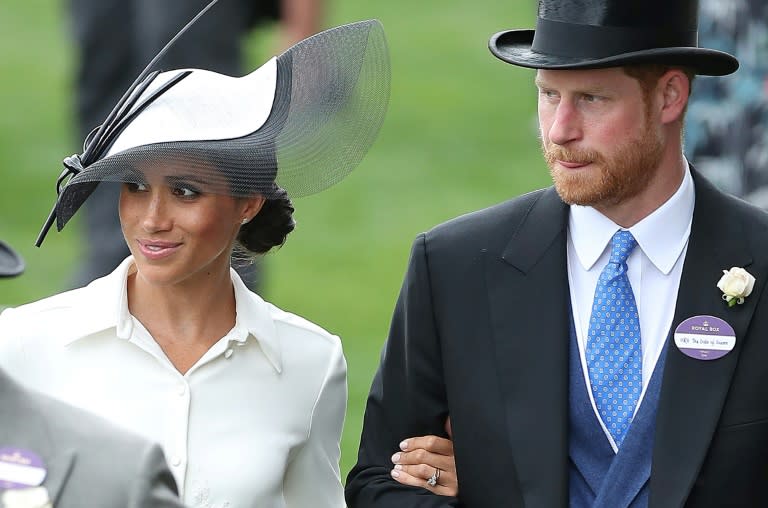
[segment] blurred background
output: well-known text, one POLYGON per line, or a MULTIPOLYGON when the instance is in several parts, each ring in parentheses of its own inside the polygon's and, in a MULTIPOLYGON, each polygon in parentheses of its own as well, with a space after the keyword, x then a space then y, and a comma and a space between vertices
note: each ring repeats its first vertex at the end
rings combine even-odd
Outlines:
MULTIPOLYGON (((322 28, 368 18, 382 20, 390 43, 393 82, 389 113, 376 143, 359 168, 341 184, 321 194, 295 200, 297 227, 284 247, 265 259, 261 293, 276 305, 311 319, 342 338, 349 367, 349 404, 342 445, 342 472, 345 476, 355 460, 365 400, 388 327, 414 235, 442 221, 543 186, 550 182, 536 139, 534 73, 497 61, 487 50, 488 36, 501 29, 534 26, 535 1, 484 2, 421 0, 333 0, 325 6, 322 28)), ((32 247, 36 236, 55 199, 55 184, 64 157, 82 150, 74 113, 75 54, 67 3, 63 0, 2 0, 0 8, 0 237, 17 248, 27 261, 27 272, 22 277, 4 282, 0 290, 0 306, 18 305, 68 288, 78 263, 89 250, 78 215, 61 233, 51 232, 42 248, 32 247)), ((247 70, 264 62, 280 44, 276 27, 267 24, 250 33, 244 45, 247 70)))

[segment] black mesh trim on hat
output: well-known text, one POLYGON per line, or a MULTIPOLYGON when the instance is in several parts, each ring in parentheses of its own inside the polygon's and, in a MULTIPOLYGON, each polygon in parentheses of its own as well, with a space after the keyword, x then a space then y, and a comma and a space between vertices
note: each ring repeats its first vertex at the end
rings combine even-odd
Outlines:
POLYGON ((277 81, 272 109, 266 122, 255 132, 235 139, 154 143, 129 149, 94 162, 72 178, 63 189, 56 206, 57 226, 60 231, 100 181, 146 183, 150 171, 159 171, 166 177, 194 184, 203 191, 227 194, 238 197, 260 194, 270 199, 280 185, 293 197, 306 196, 323 190, 340 181, 357 166, 374 141, 383 122, 388 103, 390 84, 389 58, 383 28, 378 21, 369 20, 328 30, 298 43, 277 58, 277 81))
POLYGON ((356 167, 373 143, 383 122, 388 103, 390 88, 390 74, 388 53, 382 25, 377 21, 365 21, 326 31, 304 40, 279 57, 279 61, 289 54, 292 60, 292 80, 290 106, 286 122, 277 139, 278 185, 286 189, 292 197, 306 196, 323 190, 340 181, 356 167))

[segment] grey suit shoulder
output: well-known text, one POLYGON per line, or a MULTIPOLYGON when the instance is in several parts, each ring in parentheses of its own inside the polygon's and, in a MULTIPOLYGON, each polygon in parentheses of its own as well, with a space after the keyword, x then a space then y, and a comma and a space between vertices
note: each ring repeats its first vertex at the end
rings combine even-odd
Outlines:
POLYGON ((182 506, 176 495, 175 481, 166 464, 160 448, 138 436, 115 427, 96 416, 20 386, 0 371, 0 447, 16 447, 34 452, 42 458, 47 474, 43 483, 55 508, 145 508, 178 508, 182 506))

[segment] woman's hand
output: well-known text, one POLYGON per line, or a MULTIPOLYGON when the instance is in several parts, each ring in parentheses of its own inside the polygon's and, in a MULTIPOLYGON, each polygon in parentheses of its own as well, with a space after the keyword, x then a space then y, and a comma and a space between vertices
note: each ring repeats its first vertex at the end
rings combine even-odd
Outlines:
MULTIPOLYGON (((392 477, 401 484, 422 487, 439 495, 448 496, 458 496, 458 486, 452 440, 431 435, 426 436, 409 438, 400 443, 401 450, 392 456, 394 467, 391 473, 392 477)), ((446 422, 446 431, 451 437, 450 417, 446 422)))

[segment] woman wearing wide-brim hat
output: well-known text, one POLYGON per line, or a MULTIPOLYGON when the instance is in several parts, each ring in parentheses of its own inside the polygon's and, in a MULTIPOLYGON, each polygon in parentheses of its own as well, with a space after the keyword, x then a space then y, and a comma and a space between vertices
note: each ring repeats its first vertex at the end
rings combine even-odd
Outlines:
POLYGON ((305 319, 275 307, 247 289, 229 263, 233 247, 243 256, 260 256, 281 245, 294 227, 292 198, 324 190, 352 172, 372 144, 384 119, 389 93, 389 61, 382 25, 376 21, 364 21, 331 29, 306 39, 246 76, 236 78, 197 69, 145 73, 100 127, 86 141, 83 153, 65 159, 57 202, 38 244, 55 220, 60 230, 102 181, 122 184, 119 207, 122 230, 132 254, 111 274, 81 288, 4 312, 0 317, 0 363, 25 384, 96 413, 161 444, 185 502, 191 506, 232 506, 343 507, 339 466, 339 443, 346 406, 346 367, 339 338, 305 319))

